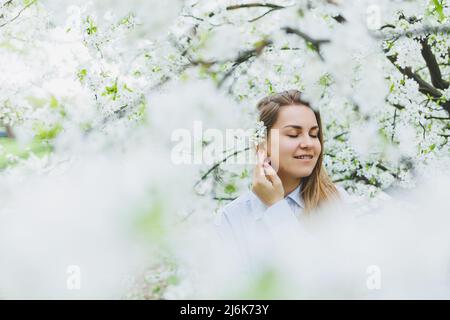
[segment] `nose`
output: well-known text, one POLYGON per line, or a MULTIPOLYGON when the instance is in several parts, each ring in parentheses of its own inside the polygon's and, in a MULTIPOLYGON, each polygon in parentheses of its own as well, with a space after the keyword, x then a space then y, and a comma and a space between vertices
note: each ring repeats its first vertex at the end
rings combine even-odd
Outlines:
POLYGON ((306 137, 304 136, 301 138, 300 143, 300 148, 304 149, 313 147, 312 146, 312 143, 313 141, 311 137, 308 136, 310 135, 306 135, 306 137))

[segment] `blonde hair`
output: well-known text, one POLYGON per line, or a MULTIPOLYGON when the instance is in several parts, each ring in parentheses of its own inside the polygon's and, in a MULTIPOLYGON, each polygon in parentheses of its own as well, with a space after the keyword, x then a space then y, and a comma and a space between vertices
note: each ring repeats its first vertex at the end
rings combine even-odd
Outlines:
POLYGON ((305 205, 305 212, 310 213, 328 201, 334 199, 339 198, 338 192, 334 184, 323 166, 323 158, 324 146, 322 125, 319 111, 312 109, 309 103, 301 98, 301 92, 297 90, 291 90, 273 94, 262 99, 258 102, 257 107, 259 114, 259 121, 263 122, 267 129, 267 135, 277 120, 280 108, 284 106, 296 105, 300 105, 308 107, 314 112, 319 128, 319 132, 318 137, 322 147, 315 167, 310 176, 302 178, 301 196, 305 205))

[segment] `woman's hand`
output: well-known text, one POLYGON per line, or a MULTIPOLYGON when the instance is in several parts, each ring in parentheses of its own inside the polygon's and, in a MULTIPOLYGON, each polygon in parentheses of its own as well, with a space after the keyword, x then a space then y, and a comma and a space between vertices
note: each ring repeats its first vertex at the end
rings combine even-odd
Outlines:
POLYGON ((258 197, 266 206, 270 206, 283 199, 284 197, 284 189, 281 181, 276 172, 273 168, 268 162, 267 157, 267 149, 265 144, 258 146, 257 151, 257 163, 254 169, 253 178, 253 183, 252 190, 258 197))

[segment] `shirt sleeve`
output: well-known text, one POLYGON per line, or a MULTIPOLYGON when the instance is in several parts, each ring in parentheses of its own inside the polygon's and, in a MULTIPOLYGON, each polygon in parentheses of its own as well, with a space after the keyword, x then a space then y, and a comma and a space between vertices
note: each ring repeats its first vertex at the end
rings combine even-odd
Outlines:
POLYGON ((238 234, 240 230, 236 230, 237 226, 232 223, 230 216, 226 208, 222 208, 219 212, 214 220, 214 226, 220 247, 218 249, 222 251, 227 257, 236 261, 241 261, 244 255, 244 248, 241 239, 238 234))
POLYGON ((263 218, 267 221, 272 225, 277 224, 293 223, 292 222, 296 221, 294 214, 286 198, 280 200, 274 204, 269 207, 265 205, 265 209, 263 213, 263 218))
POLYGON ((214 226, 221 241, 225 242, 234 241, 235 237, 234 233, 229 217, 225 208, 222 208, 217 215, 217 216, 214 221, 214 226))

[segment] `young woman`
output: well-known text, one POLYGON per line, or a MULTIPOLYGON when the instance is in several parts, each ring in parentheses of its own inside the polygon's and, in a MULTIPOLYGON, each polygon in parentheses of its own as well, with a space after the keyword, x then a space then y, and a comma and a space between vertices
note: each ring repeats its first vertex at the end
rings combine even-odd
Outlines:
POLYGON ((246 250, 251 242, 256 230, 272 233, 277 230, 284 234, 287 227, 301 226, 300 218, 310 215, 314 215, 314 211, 331 200, 348 200, 348 195, 343 188, 334 185, 323 166, 323 156, 324 150, 322 125, 319 112, 312 109, 308 103, 301 98, 301 93, 295 89, 267 96, 258 102, 257 106, 259 113, 259 120, 263 122, 267 130, 267 138, 265 143, 259 145, 257 149, 257 163, 254 169, 252 189, 237 198, 223 208, 216 221, 221 237, 227 239, 233 239, 240 248, 246 250))

